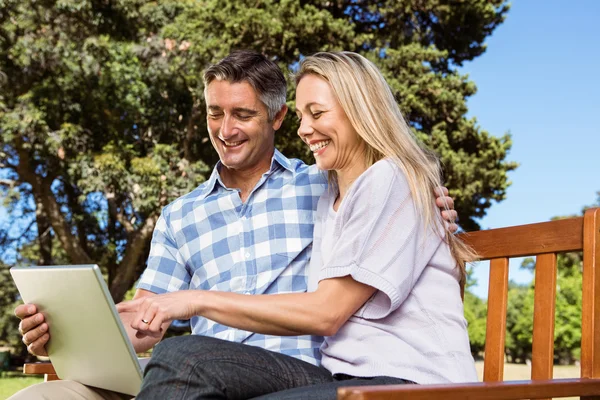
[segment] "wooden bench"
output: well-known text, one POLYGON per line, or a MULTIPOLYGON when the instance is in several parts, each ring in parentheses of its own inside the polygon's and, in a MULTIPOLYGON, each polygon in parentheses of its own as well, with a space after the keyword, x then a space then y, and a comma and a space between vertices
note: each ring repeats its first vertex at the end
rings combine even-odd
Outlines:
MULTIPOLYGON (((483 260, 490 260, 490 273, 483 383, 436 385, 410 385, 344 388, 338 389, 338 400, 376 400, 403 399, 407 400, 444 399, 533 399, 578 396, 586 400, 600 400, 600 208, 588 210, 583 217, 461 234, 461 237, 474 247, 483 260), (553 379, 554 322, 557 268, 556 259, 557 252, 583 251, 583 279, 581 379, 553 379), (503 381, 509 257, 536 256, 534 319, 531 381, 503 381)), ((25 373, 47 374, 47 380, 57 379, 51 364, 25 364, 25 373)))
POLYGON ((44 375, 44 381, 50 381, 59 380, 59 379, 51 363, 47 362, 41 362, 37 363, 26 363, 23 368, 24 374, 39 375, 44 375))
POLYGON ((461 234, 462 238, 474 248, 483 260, 490 260, 490 269, 483 383, 420 385, 400 385, 338 388, 338 400, 384 400, 400 399, 404 400, 513 399, 538 399, 576 396, 586 400, 600 400, 600 208, 588 209, 583 217, 461 234), (581 366, 581 379, 553 379, 555 302, 556 297, 557 253, 583 251, 583 276, 581 366), (536 256, 531 381, 503 381, 508 283, 509 257, 536 256))

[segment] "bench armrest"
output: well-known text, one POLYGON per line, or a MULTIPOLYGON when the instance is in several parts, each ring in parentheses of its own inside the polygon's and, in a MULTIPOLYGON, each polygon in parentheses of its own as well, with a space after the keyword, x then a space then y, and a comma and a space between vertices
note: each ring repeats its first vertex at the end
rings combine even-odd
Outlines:
POLYGON ((411 400, 436 400, 443 399, 448 400, 479 399, 484 400, 525 399, 537 399, 557 397, 588 396, 588 400, 600 400, 600 379, 593 379, 581 378, 579 379, 568 379, 513 381, 479 383, 459 384, 422 385, 397 385, 377 386, 347 387, 338 389, 338 400, 390 400, 394 399, 411 400))
POLYGON ((45 375, 45 381, 50 381, 59 380, 59 379, 51 363, 47 362, 39 362, 37 363, 28 363, 24 364, 23 369, 23 373, 27 375, 45 375))

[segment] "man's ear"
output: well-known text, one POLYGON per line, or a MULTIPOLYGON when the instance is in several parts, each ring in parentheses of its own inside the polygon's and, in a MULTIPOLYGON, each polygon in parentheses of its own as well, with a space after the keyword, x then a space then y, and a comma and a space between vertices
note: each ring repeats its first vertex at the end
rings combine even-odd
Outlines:
POLYGON ((277 113, 274 118, 272 122, 272 126, 275 131, 277 131, 281 126, 286 114, 288 110, 288 106, 284 104, 280 110, 277 113))

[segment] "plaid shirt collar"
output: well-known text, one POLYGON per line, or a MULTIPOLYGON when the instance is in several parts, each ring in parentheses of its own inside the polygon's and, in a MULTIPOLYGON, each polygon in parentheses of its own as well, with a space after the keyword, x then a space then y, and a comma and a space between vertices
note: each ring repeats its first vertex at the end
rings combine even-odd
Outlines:
MULTIPOLYGON (((227 190, 227 187, 222 180, 219 172, 223 165, 220 160, 219 160, 215 166, 208 180, 206 181, 201 193, 198 194, 198 198, 202 200, 215 191, 217 183, 223 188, 227 190)), ((286 157, 278 150, 274 148, 274 153, 271 159, 270 169, 265 173, 269 175, 281 167, 293 173, 293 168, 290 160, 286 157)))

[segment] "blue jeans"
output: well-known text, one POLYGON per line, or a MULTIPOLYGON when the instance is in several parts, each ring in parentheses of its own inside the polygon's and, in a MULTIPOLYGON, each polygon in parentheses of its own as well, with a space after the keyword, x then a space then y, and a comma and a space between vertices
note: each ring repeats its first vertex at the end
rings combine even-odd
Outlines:
POLYGON ((161 400, 214 399, 237 399, 242 400, 256 398, 263 400, 287 399, 335 399, 337 387, 351 386, 408 383, 401 379, 388 377, 356 378, 343 375, 333 377, 328 370, 291 357, 260 348, 203 336, 190 335, 168 339, 157 345, 145 370, 143 384, 137 400, 157 399, 161 400))

